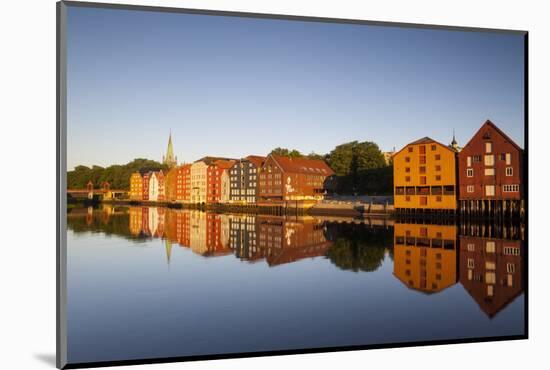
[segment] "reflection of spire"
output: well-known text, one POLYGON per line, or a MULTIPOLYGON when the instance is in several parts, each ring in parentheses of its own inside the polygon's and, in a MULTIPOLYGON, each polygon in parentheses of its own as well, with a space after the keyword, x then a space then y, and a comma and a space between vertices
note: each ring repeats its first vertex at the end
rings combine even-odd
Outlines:
POLYGON ((170 263, 172 247, 172 243, 168 238, 166 239, 165 240, 165 246, 166 252, 167 264, 169 265, 170 263))

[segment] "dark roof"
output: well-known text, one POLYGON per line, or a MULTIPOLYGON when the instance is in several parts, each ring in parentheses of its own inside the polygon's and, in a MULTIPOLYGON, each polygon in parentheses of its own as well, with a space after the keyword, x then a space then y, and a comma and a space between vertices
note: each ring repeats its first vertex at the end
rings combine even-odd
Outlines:
POLYGON ((206 156, 204 157, 199 159, 194 162, 195 163, 202 161, 203 162, 208 165, 210 165, 214 162, 220 160, 230 161, 233 160, 233 161, 236 159, 221 157, 206 156))
POLYGON ((270 156, 274 159, 277 164, 281 167, 283 171, 292 173, 315 174, 327 176, 330 176, 334 174, 334 172, 328 165, 324 160, 311 159, 298 157, 289 157, 271 154, 270 156))
POLYGON ((235 160, 232 160, 220 159, 215 161, 211 164, 213 164, 222 169, 228 169, 232 167, 235 162, 235 160))
POLYGON ((437 142, 429 137, 424 137, 422 138, 417 140, 408 144, 408 145, 425 144, 437 142))

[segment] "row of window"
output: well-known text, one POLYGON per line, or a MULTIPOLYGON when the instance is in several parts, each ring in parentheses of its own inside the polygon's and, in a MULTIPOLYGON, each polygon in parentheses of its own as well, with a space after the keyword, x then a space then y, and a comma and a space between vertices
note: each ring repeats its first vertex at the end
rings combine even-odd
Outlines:
MULTIPOLYGON (((420 184, 424 185, 427 184, 427 176, 419 176, 420 184)), ((434 177, 434 181, 441 181, 442 179, 441 175, 435 175, 434 177)), ((411 182, 411 176, 405 176, 405 182, 411 182)))
POLYGON ((405 187, 395 187, 395 195, 405 195, 403 194, 410 195, 455 195, 455 187, 452 185, 448 185, 446 186, 421 186, 413 187, 415 186, 405 187))
MULTIPOLYGON (((520 188, 518 184, 508 184, 506 185, 502 185, 502 192, 506 193, 519 192, 520 188)), ((495 194, 495 186, 493 185, 485 185, 485 195, 488 196, 494 196, 495 194)), ((465 190, 469 193, 473 193, 475 190, 475 186, 473 185, 468 185, 465 190)))
MULTIPOLYGON (((426 156, 420 156, 419 159, 420 164, 426 164, 426 156)), ((440 154, 436 154, 434 157, 435 160, 437 161, 441 160, 441 156, 440 154)), ((405 158, 405 162, 410 163, 411 161, 411 157, 407 156, 405 158)))
MULTIPOLYGON (((495 176, 495 170, 492 166, 491 168, 485 168, 484 171, 484 175, 487 176, 495 176)), ((513 176, 513 167, 506 167, 505 170, 505 175, 509 177, 513 176)), ((474 169, 472 168, 467 168, 466 171, 466 176, 469 177, 473 177, 474 175, 474 169)))
MULTIPOLYGON (((467 159, 467 167, 471 167, 473 163, 477 163, 481 162, 481 155, 475 155, 473 156, 468 156, 467 159)), ((501 161, 505 161, 506 165, 511 165, 512 163, 512 158, 511 153, 502 153, 498 156, 501 161)), ((487 166, 493 166, 495 162, 494 155, 492 154, 488 154, 484 155, 484 164, 487 166)))

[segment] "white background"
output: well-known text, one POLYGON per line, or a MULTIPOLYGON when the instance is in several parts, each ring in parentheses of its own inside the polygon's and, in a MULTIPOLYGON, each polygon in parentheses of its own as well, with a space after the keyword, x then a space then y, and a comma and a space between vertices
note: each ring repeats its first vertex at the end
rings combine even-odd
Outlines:
MULTIPOLYGON (((0 180, 0 222, 1 238, 0 266, 2 299, 0 306, 1 369, 53 368, 55 351, 55 19, 55 0, 12 0, 2 2, 0 27, 1 47, 0 158, 2 162, 0 180)), ((529 288, 530 340, 522 341, 438 346, 336 353, 137 366, 132 369, 215 369, 347 368, 351 369, 404 367, 409 369, 548 368, 548 358, 544 352, 549 350, 549 305, 550 247, 545 229, 550 227, 547 221, 548 203, 548 172, 547 147, 550 97, 549 93, 550 49, 548 10, 544 8, 545 1, 466 1, 377 1, 371 4, 364 1, 285 1, 281 0, 257 1, 249 0, 213 1, 126 1, 137 4, 373 20, 497 28, 521 29, 530 31, 529 79, 530 115, 530 203, 529 288)))

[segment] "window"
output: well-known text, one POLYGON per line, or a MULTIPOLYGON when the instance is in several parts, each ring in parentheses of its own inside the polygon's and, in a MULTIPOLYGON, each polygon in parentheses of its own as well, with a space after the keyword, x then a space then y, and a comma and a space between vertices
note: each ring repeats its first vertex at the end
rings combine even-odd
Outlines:
POLYGON ((413 152, 413 147, 408 147, 408 152, 411 153, 413 152))
POLYGON ((425 155, 426 151, 426 147, 423 145, 419 147, 420 151, 419 149, 420 154, 425 155))
POLYGON ((471 269, 475 268, 474 267, 474 259, 470 258, 468 258, 467 261, 467 267, 471 269))
POLYGON ((425 174, 426 172, 426 167, 424 166, 420 166, 419 171, 421 174, 425 174))
POLYGON ((435 160, 440 160, 441 159, 441 155, 440 154, 436 154, 435 156, 435 160))
POLYGON ((485 188, 485 195, 488 196, 494 196, 495 194, 495 186, 493 185, 486 185, 485 188))
POLYGON ((493 241, 487 241, 486 244, 486 252, 489 253, 495 253, 496 247, 495 242, 493 241))
POLYGON ((507 165, 511 165, 511 153, 506 153, 506 163, 507 165))
POLYGON ((420 164, 426 164, 426 156, 420 156, 420 164))
POLYGON ((515 184, 510 184, 512 185, 503 185, 502 188, 503 192, 507 193, 512 192, 519 192, 519 185, 515 184))
POLYGON ((491 261, 486 261, 485 264, 485 269, 488 270, 494 270, 492 271, 496 270, 496 266, 495 262, 491 261))
POLYGON ((440 165, 436 165, 435 168, 436 171, 441 171, 441 166, 440 165))
POLYGON ((406 196, 405 199, 407 202, 410 202, 410 196, 406 196))
POLYGON ((507 263, 507 272, 510 273, 514 273, 515 271, 515 265, 512 263, 507 263))
POLYGON ((485 282, 488 284, 495 284, 496 280, 496 274, 493 272, 486 272, 485 277, 485 282))
POLYGON ((485 176, 493 176, 495 175, 495 171, 494 168, 485 168, 485 176))
POLYGON ((513 176, 513 167, 506 167, 506 176, 513 176))
POLYGON ((405 179, 406 182, 410 182, 411 180, 410 176, 406 176, 405 179))
POLYGON ((516 247, 506 247, 506 245, 503 249, 503 253, 506 255, 512 255, 519 256, 520 254, 520 249, 516 247))
POLYGON ((479 155, 474 155, 472 158, 472 159, 474 163, 478 163, 481 162, 481 156, 479 155))
POLYGON ((467 167, 471 167, 472 165, 472 158, 473 157, 469 156, 467 158, 467 167))
POLYGON ((475 244, 473 243, 468 243, 467 246, 467 250, 470 252, 474 252, 475 250, 475 244))
POLYGON ((406 173, 410 173, 410 167, 406 167, 405 170, 406 173))
POLYGON ((435 178, 436 181, 441 181, 441 175, 436 175, 435 178))
POLYGON ((405 157, 405 162, 409 163, 410 161, 410 157, 405 157))
POLYGON ((474 191, 474 185, 468 185, 467 188, 467 192, 469 193, 473 193, 474 191))
POLYGON ((473 177, 474 173, 473 168, 468 168, 467 171, 467 177, 473 177))
POLYGON ((494 292, 494 290, 493 285, 488 285, 487 288, 487 296, 492 297, 494 292))
POLYGON ((486 166, 493 166, 494 164, 494 155, 485 155, 484 160, 485 167, 486 166))
POLYGON ((442 196, 436 196, 436 201, 438 202, 442 202, 442 196))
POLYGON ((485 152, 488 153, 492 153, 492 143, 490 142, 486 142, 485 145, 485 152))
POLYGON ((420 184, 424 185, 425 183, 426 185, 426 176, 421 176, 420 179, 420 184))
POLYGON ((424 206, 427 205, 427 197, 423 196, 421 197, 420 198, 420 205, 424 206))
POLYGON ((506 159, 506 155, 505 153, 501 153, 499 157, 500 160, 504 160, 506 159))
POLYGON ((434 144, 431 145, 431 150, 434 151, 436 150, 436 145, 434 144))

